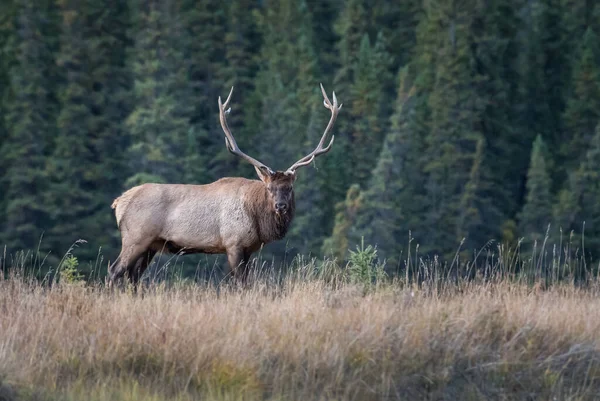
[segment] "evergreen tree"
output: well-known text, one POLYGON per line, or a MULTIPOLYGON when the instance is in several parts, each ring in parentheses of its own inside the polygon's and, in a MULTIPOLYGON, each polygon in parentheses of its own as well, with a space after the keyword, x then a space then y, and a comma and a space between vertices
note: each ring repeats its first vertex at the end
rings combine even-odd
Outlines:
POLYGON ((288 166, 275 167, 277 163, 285 163, 290 165, 307 151, 301 147, 312 107, 316 102, 320 103, 316 57, 314 50, 311 16, 305 2, 285 1, 278 1, 265 7, 258 23, 262 29, 263 47, 260 57, 262 67, 258 73, 256 81, 257 100, 261 106, 259 111, 260 121, 255 143, 259 158, 275 169, 282 169, 288 166))
POLYGON ((339 94, 349 93, 349 89, 350 83, 354 80, 353 76, 355 67, 357 65, 360 52, 361 44, 364 40, 365 35, 368 35, 369 31, 368 20, 369 22, 368 8, 364 0, 349 0, 345 4, 334 26, 335 32, 340 39, 337 46, 339 57, 339 65, 336 72, 334 83, 339 94))
POLYGON ((87 55, 84 33, 87 22, 81 12, 74 7, 76 2, 67 0, 60 2, 63 28, 61 39, 61 48, 56 62, 65 75, 66 84, 59 91, 61 108, 57 121, 58 132, 53 153, 49 159, 48 171, 51 182, 46 201, 51 209, 53 225, 48 240, 56 254, 55 261, 67 250, 69 245, 79 239, 79 231, 77 227, 83 223, 82 218, 87 217, 89 211, 99 208, 101 200, 91 190, 94 185, 94 177, 90 172, 89 166, 92 158, 89 133, 87 125, 91 123, 92 117, 88 88, 92 87, 88 74, 90 67, 87 55), (60 245, 67 245, 63 250, 60 245))
MULTIPOLYGON (((255 90, 256 78, 260 58, 255 54, 262 46, 259 27, 257 25, 257 18, 249 18, 257 15, 259 5, 251 0, 237 0, 230 2, 226 11, 225 34, 217 40, 224 42, 224 62, 215 73, 218 83, 222 83, 222 87, 217 87, 217 94, 225 97, 227 91, 231 86, 235 86, 235 105, 234 112, 228 117, 228 122, 236 136, 239 146, 249 150, 253 149, 253 142, 252 137, 258 132, 260 123, 259 102, 255 102, 256 98, 253 94, 255 90)), ((215 117, 208 120, 211 140, 215 140, 216 149, 210 163, 210 170, 214 178, 235 174, 240 175, 254 174, 243 161, 231 155, 224 145, 223 136, 214 107, 209 115, 215 117)), ((214 106, 216 99, 210 99, 209 105, 214 106)), ((217 57, 221 60, 222 56, 217 57)))
MULTIPOLYGON (((393 55, 390 72, 398 71, 398 67, 407 65, 411 61, 416 41, 416 27, 421 16, 421 1, 415 0, 409 0, 398 2, 391 2, 384 0, 378 0, 371 6, 373 17, 369 24, 371 28, 379 29, 382 34, 388 39, 387 42, 386 53, 393 55)), ((375 36, 379 31, 370 33, 375 36)))
POLYGON ((62 17, 61 48, 56 61, 65 75, 65 80, 59 91, 61 110, 57 120, 58 132, 53 153, 46 163, 51 182, 46 201, 52 212, 52 226, 48 240, 56 257, 60 257, 74 241, 80 238, 91 240, 89 244, 78 251, 81 260, 94 260, 100 248, 116 242, 111 233, 117 231, 109 207, 124 178, 122 157, 126 143, 121 127, 126 115, 126 104, 123 91, 128 82, 123 69, 125 50, 125 27, 123 21, 127 15, 126 2, 112 3, 110 8, 93 1, 83 5, 80 1, 62 0, 60 4, 62 17), (86 227, 85 232, 79 227, 86 227))
POLYGON ((356 223, 350 232, 350 247, 360 243, 362 236, 367 244, 377 245, 381 257, 386 258, 391 266, 398 265, 405 239, 413 232, 419 238, 422 227, 419 220, 422 213, 423 198, 422 183, 424 178, 422 172, 421 159, 424 145, 415 122, 415 107, 418 97, 414 83, 414 73, 410 73, 408 67, 400 71, 400 84, 395 112, 391 119, 391 130, 387 135, 375 169, 363 196, 363 202, 357 214, 356 223))
POLYGON ((180 182, 184 175, 186 138, 189 132, 193 104, 186 81, 186 70, 182 52, 181 27, 181 12, 177 0, 160 1, 154 0, 148 2, 136 0, 132 2, 134 48, 131 66, 134 78, 134 101, 135 107, 127 119, 126 124, 132 141, 129 149, 130 167, 133 174, 126 182, 127 187, 146 182, 180 182))
POLYGON ((428 155, 425 169, 428 174, 426 186, 429 212, 425 217, 425 224, 428 229, 427 238, 430 243, 428 251, 450 254, 458 246, 460 238, 457 238, 457 222, 456 217, 460 215, 461 197, 469 178, 475 158, 477 144, 482 138, 481 117, 486 101, 476 90, 476 85, 487 77, 471 68, 474 64, 470 31, 472 16, 449 6, 431 17, 430 23, 438 27, 436 33, 439 37, 438 53, 436 61, 436 80, 429 98, 429 104, 432 111, 430 126, 431 131, 427 139, 428 155), (452 32, 449 37, 446 32, 452 32))
POLYGON ((597 124, 600 119, 600 47, 598 47, 598 37, 592 29, 588 27, 583 40, 580 55, 573 68, 572 93, 569 97, 563 119, 565 123, 565 134, 561 146, 561 158, 564 171, 568 171, 579 165, 585 155, 597 124))
POLYGON ((539 9, 534 11, 534 19, 533 23, 537 25, 537 32, 532 39, 537 42, 532 46, 532 50, 538 52, 536 73, 541 77, 540 85, 533 98, 527 100, 540 103, 541 112, 539 118, 539 124, 540 128, 537 132, 549 140, 550 148, 559 149, 560 135, 562 127, 562 115, 565 105, 564 98, 570 73, 570 66, 567 58, 570 53, 565 30, 564 17, 567 13, 560 0, 542 0, 539 4, 539 9))
POLYGON ((349 188, 344 201, 336 204, 335 211, 335 220, 331 236, 325 239, 323 243, 322 251, 325 256, 336 258, 340 264, 344 261, 348 250, 351 245, 349 239, 349 234, 352 227, 356 222, 357 213, 362 206, 363 198, 363 193, 358 185, 354 184, 349 188))
MULTIPOLYGON (((9 131, 7 126, 5 126, 6 100, 9 95, 9 90, 10 82, 9 71, 14 62, 14 50, 9 43, 11 35, 14 30, 14 16, 15 8, 13 0, 6 2, 5 6, 0 11, 0 53, 2 56, 0 59, 0 150, 2 150, 4 141, 8 138, 9 131)), ((4 188, 8 185, 6 173, 8 167, 5 162, 4 158, 0 156, 0 187, 4 188)), ((0 197, 0 221, 5 222, 6 201, 7 200, 3 194, 0 197)), ((4 245, 4 241, 2 229, 0 227, 0 248, 4 245)))
POLYGON ((371 46, 368 36, 364 35, 362 40, 358 58, 354 71, 354 79, 350 87, 350 97, 349 118, 345 121, 351 121, 346 125, 348 129, 347 134, 351 141, 352 158, 351 160, 354 167, 349 170, 350 174, 349 181, 361 185, 365 185, 372 172, 383 141, 386 128, 385 120, 386 112, 386 101, 383 82, 389 80, 387 69, 391 60, 385 50, 383 35, 378 35, 376 44, 371 46))
MULTIPOLYGON (((256 79, 255 103, 260 106, 257 115, 260 119, 257 131, 253 133, 254 153, 258 155, 258 159, 275 169, 285 169, 314 148, 319 140, 307 145, 305 139, 313 105, 323 103, 319 88, 316 57, 311 15, 305 1, 276 1, 265 5, 258 19, 258 26, 261 30, 263 44, 260 56, 260 66, 256 79)), ((287 251, 286 239, 269 247, 267 251, 282 255, 287 251)), ((256 175, 248 165, 248 175, 256 175)))
POLYGON ((561 192, 561 197, 557 212, 557 216, 563 228, 566 233, 574 232, 576 234, 575 241, 579 244, 584 237, 585 258, 590 262, 597 261, 600 256, 600 207, 597 200, 600 195, 600 124, 598 124, 588 146, 588 150, 578 169, 571 174, 567 191, 561 192))
POLYGON ((588 28, 596 32, 600 32, 600 6, 595 0, 563 0, 564 13, 563 17, 565 37, 565 46, 570 52, 565 56, 569 59, 576 55, 582 46, 582 41, 588 28))
POLYGON ((14 28, 7 44, 14 53, 15 58, 8 71, 10 80, 8 92, 5 96, 5 125, 8 132, 8 136, 0 152, 3 158, 6 169, 3 185, 6 210, 5 212, 4 241, 11 251, 36 249, 43 232, 48 226, 48 212, 42 196, 47 188, 47 176, 43 159, 51 146, 56 112, 56 104, 53 91, 56 78, 54 67, 52 34, 54 30, 55 16, 52 2, 41 1, 34 4, 24 0, 16 0, 14 28))
MULTIPOLYGON (((218 120, 217 96, 226 96, 230 85, 236 86, 233 104, 234 110, 240 106, 240 99, 244 94, 244 89, 240 88, 237 82, 229 81, 227 87, 222 83, 228 77, 220 72, 226 67, 227 19, 225 3, 218 1, 199 1, 182 0, 182 20, 184 27, 181 38, 183 56, 182 61, 187 71, 187 83, 191 102, 190 127, 183 141, 185 155, 182 157, 184 176, 179 179, 184 182, 205 184, 220 176, 231 174, 232 167, 238 162, 227 155, 223 140, 223 135, 218 120)), ((231 124, 236 133, 235 124, 240 113, 234 112, 231 116, 231 124)), ((240 1, 232 1, 229 8, 240 7, 240 1)))
POLYGON ((549 173, 549 168, 551 164, 548 161, 550 156, 542 137, 538 135, 533 145, 531 156, 531 160, 528 172, 526 185, 527 193, 524 206, 519 216, 519 233, 533 243, 535 241, 541 242, 544 238, 548 224, 552 223, 552 208, 551 181, 549 173))
MULTIPOLYGON (((329 155, 324 155, 309 165, 298 170, 295 187, 296 205, 296 216, 286 240, 286 249, 292 248, 292 254, 300 254, 305 255, 318 253, 325 237, 331 231, 331 226, 327 224, 327 218, 325 206, 325 195, 327 191, 327 184, 325 170, 320 164, 329 155)), ((313 149, 319 141, 328 121, 328 114, 323 106, 315 103, 312 107, 305 139, 303 149, 313 149)))
POLYGON ((386 122, 391 110, 390 93, 384 83, 393 80, 390 71, 393 60, 387 51, 388 41, 379 29, 370 38, 368 21, 372 18, 372 12, 362 0, 354 0, 347 2, 336 24, 336 31, 340 37, 338 48, 340 56, 340 66, 334 79, 336 92, 341 96, 347 97, 347 117, 338 122, 339 131, 346 133, 337 146, 344 152, 331 158, 331 162, 340 167, 345 174, 332 180, 336 184, 332 189, 335 199, 334 203, 339 201, 352 182, 365 187, 374 167, 385 136, 386 122))
POLYGON ((508 160, 521 151, 519 132, 514 126, 518 89, 513 83, 519 76, 515 60, 518 28, 518 19, 514 10, 507 10, 500 1, 481 3, 472 1, 460 8, 454 7, 453 2, 440 1, 428 5, 418 30, 419 57, 414 61, 421 72, 418 82, 426 93, 427 106, 418 103, 416 109, 421 115, 422 131, 427 137, 427 149, 424 153, 428 211, 425 215, 428 240, 423 249, 427 252, 436 252, 452 255, 462 238, 467 238, 466 246, 469 250, 483 246, 489 239, 498 239, 502 233, 500 228, 510 223, 510 218, 517 211, 518 203, 512 200, 519 197, 520 187, 514 177, 520 175, 519 165, 508 160))
POLYGON ((317 53, 320 69, 324 77, 327 77, 326 81, 330 82, 334 74, 339 62, 336 47, 338 42, 333 21, 337 21, 339 15, 346 3, 340 2, 307 2, 312 17, 313 33, 318 40, 317 53))
POLYGON ((479 76, 471 84, 483 106, 479 115, 478 129, 483 135, 476 143, 474 157, 468 180, 461 201, 461 212, 458 222, 457 235, 459 239, 466 237, 466 250, 478 249, 491 239, 504 240, 505 228, 514 225, 512 219, 518 211, 520 205, 518 201, 520 197, 527 167, 528 147, 531 139, 516 124, 521 96, 518 86, 520 80, 518 50, 518 36, 521 23, 518 11, 521 1, 514 2, 512 7, 507 7, 504 1, 497 0, 489 2, 477 3, 470 29, 473 68, 479 76))

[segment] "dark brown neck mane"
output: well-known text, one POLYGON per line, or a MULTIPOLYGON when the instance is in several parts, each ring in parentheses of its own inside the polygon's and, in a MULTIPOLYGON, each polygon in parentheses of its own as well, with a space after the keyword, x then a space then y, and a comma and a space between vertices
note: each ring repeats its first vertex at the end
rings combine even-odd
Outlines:
POLYGON ((282 215, 278 215, 275 211, 265 185, 261 183, 251 190, 252 195, 246 205, 247 210, 254 218, 258 228, 259 235, 261 242, 265 244, 282 239, 286 235, 294 216, 295 210, 295 201, 293 191, 290 204, 286 214, 282 215))

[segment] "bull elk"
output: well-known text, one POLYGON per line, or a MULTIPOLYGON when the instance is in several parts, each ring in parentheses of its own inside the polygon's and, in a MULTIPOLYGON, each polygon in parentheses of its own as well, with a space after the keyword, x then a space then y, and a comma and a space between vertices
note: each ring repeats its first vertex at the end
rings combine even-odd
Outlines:
POLYGON ((293 186, 298 168, 309 165, 316 157, 329 151, 334 141, 333 134, 328 145, 324 147, 327 135, 332 128, 342 105, 338 103, 334 91, 332 104, 321 84, 325 107, 331 111, 331 117, 317 146, 312 152, 300 159, 285 171, 276 171, 241 151, 227 123, 228 106, 233 92, 233 86, 224 104, 218 97, 220 121, 225 137, 227 150, 254 165, 259 181, 238 177, 226 177, 206 185, 162 184, 148 183, 131 188, 115 199, 112 205, 122 240, 121 252, 109 269, 109 285, 126 275, 135 286, 157 252, 165 251, 170 253, 187 254, 196 253, 227 254, 228 263, 233 277, 244 282, 247 276, 247 265, 252 254, 262 246, 285 236, 294 216, 295 206, 293 186))

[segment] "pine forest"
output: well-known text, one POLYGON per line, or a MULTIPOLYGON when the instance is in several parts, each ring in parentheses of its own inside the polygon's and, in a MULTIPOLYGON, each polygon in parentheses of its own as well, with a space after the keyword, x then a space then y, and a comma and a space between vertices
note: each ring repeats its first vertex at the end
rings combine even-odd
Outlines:
MULTIPOLYGON (((120 237, 111 203, 127 189, 145 182, 203 184, 228 176, 257 177, 252 166, 228 152, 219 120, 218 97, 225 97, 234 85, 229 123, 241 149, 277 170, 286 168, 315 147, 329 119, 319 84, 330 94, 334 91, 343 107, 333 129, 336 139, 331 151, 300 171, 295 185, 296 215, 286 239, 265 246, 257 257, 281 267, 299 256, 345 260, 357 246, 374 245, 388 272, 402 272, 407 258, 431 260, 443 267, 497 254, 504 247, 518 250, 524 257, 542 252, 560 254, 568 243, 589 267, 598 266, 600 250, 600 3, 592 0, 293 0, 3 0, 0 10, 0 263, 6 269, 19 257, 43 260, 44 269, 54 269, 69 251, 86 273, 103 268, 119 254, 120 237)), ((182 257, 185 275, 226 261, 224 255, 182 257)))

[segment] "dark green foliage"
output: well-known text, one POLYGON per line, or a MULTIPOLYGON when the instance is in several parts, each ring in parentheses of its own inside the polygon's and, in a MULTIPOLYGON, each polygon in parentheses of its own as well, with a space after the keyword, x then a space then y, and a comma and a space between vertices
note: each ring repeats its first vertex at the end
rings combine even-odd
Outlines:
POLYGON ((188 136, 192 128, 190 124, 194 104, 191 89, 186 81, 187 73, 184 57, 182 53, 183 43, 182 28, 180 22, 182 13, 177 0, 161 1, 157 0, 148 1, 131 1, 134 21, 132 68, 134 78, 133 101, 135 105, 126 122, 131 140, 128 155, 132 174, 124 184, 129 187, 146 181, 161 182, 181 182, 184 172, 188 136))
MULTIPOLYGON (((7 1, 4 6, 0 11, 0 56, 0 88, 0 152, 3 148, 3 144, 8 138, 9 133, 4 116, 7 108, 6 101, 9 97, 10 77, 9 70, 14 61, 14 49, 11 42, 11 38, 14 27, 15 20, 14 15, 16 7, 13 1, 7 1)), ((0 188, 6 188, 8 181, 7 170, 8 166, 7 162, 4 158, 0 157, 0 188)), ((7 198, 0 195, 0 222, 5 221, 6 217, 5 215, 7 198)), ((0 241, 4 241, 2 229, 0 227, 0 241)))
MULTIPOLYGON (((182 52, 171 55, 171 62, 177 63, 169 80, 180 80, 179 84, 173 81, 173 85, 182 87, 164 90, 176 93, 173 106, 175 110, 181 107, 180 102, 184 102, 184 113, 189 120, 187 130, 182 126, 184 148, 180 157, 181 163, 181 182, 203 184, 223 175, 223 171, 231 171, 237 161, 222 157, 225 150, 220 126, 215 115, 218 95, 226 96, 230 84, 236 84, 236 89, 233 104, 234 111, 239 107, 245 88, 240 88, 233 71, 227 70, 233 77, 223 73, 226 62, 224 55, 227 50, 227 43, 232 33, 226 24, 228 17, 224 3, 220 1, 198 1, 182 0, 180 9, 174 9, 175 17, 172 23, 165 19, 162 35, 171 35, 172 50, 182 52), (180 31, 172 24, 184 24, 180 31)), ((231 126, 235 129, 240 113, 234 112, 231 117, 231 126)), ((243 44, 234 43, 231 47, 237 52, 244 51, 243 44)), ((237 2, 230 7, 234 8, 240 6, 237 2)), ((239 29, 244 29, 245 25, 242 21, 239 29)))
POLYGON ((587 151, 578 168, 572 173, 567 187, 561 194, 560 201, 556 215, 565 232, 574 231, 577 240, 584 239, 585 255, 590 262, 596 260, 600 257, 600 205, 597 200, 600 195, 600 124, 598 124, 594 135, 590 140, 587 151))
MULTIPOLYGON (((328 235, 331 229, 330 225, 326 224, 328 219, 325 198, 327 191, 327 172, 323 164, 326 156, 323 156, 310 165, 298 170, 295 188, 295 194, 298 201, 296 205, 296 216, 291 231, 286 239, 286 247, 294 254, 318 253, 324 237, 328 235)), ((328 110, 314 102, 308 122, 308 126, 302 148, 309 149, 314 148, 319 141, 330 116, 328 110)))
POLYGON ((462 195, 469 180, 477 154, 477 144, 484 138, 482 115, 488 99, 476 90, 478 85, 488 78, 483 71, 475 70, 475 57, 470 29, 473 23, 472 14, 447 8, 431 12, 429 23, 436 27, 432 34, 437 36, 436 66, 435 81, 428 100, 431 113, 427 143, 429 151, 426 156, 425 170, 428 175, 426 182, 426 194, 429 209, 425 217, 429 250, 439 252, 456 248, 463 234, 457 225, 457 217, 460 213, 462 195))
POLYGON ((14 54, 14 58, 8 67, 9 86, 4 95, 4 120, 7 136, 2 143, 2 166, 6 169, 2 182, 5 211, 5 220, 2 227, 4 241, 12 252, 22 249, 36 250, 44 230, 49 226, 49 218, 44 199, 44 194, 48 187, 48 176, 45 170, 45 159, 51 148, 57 107, 54 94, 56 77, 53 65, 54 44, 53 39, 55 18, 53 4, 48 1, 37 2, 35 5, 28 1, 17 0, 15 4, 13 30, 5 45, 6 50, 14 54))
MULTIPOLYGON (((318 88, 320 82, 344 104, 332 133, 337 137, 331 151, 297 172, 296 191, 296 218, 286 239, 264 248, 261 256, 270 261, 301 254, 332 254, 342 260, 362 241, 377 248, 377 255, 391 272, 402 265, 409 237, 419 243, 419 255, 453 257, 460 243, 468 254, 494 240, 515 245, 519 237, 541 241, 550 222, 553 241, 561 227, 565 236, 573 231, 576 242, 589 241, 585 249, 587 260, 596 260, 600 239, 597 185, 600 111, 600 7, 595 1, 555 0, 437 0, 316 2, 306 1, 82 0, 6 0, 0 9, 0 246, 8 245, 10 252, 35 249, 43 232, 42 250, 51 252, 46 264, 54 268, 69 246, 80 237, 88 241, 72 251, 84 271, 102 247, 105 259, 115 259, 120 241, 111 202, 128 187, 144 182, 207 183, 226 176, 257 177, 252 167, 226 150, 218 117, 217 100, 235 86, 229 123, 242 149, 275 169, 285 169, 315 147, 329 119, 318 88)), ((188 257, 186 266, 185 275, 195 272, 196 262, 188 257)))
POLYGON ((62 31, 57 63, 65 75, 58 91, 61 110, 56 122, 58 129, 53 152, 46 165, 51 182, 45 201, 51 214, 52 226, 48 234, 47 242, 56 253, 53 260, 60 259, 69 246, 81 237, 90 243, 80 249, 82 260, 93 260, 101 247, 116 246, 115 230, 107 229, 115 219, 110 215, 108 207, 118 192, 125 166, 124 151, 128 142, 122 128, 128 107, 126 93, 128 79, 125 69, 126 23, 128 15, 126 1, 112 2, 110 7, 94 0, 83 4, 72 0, 61 0, 59 4, 62 21, 62 31), (79 227, 88 227, 84 233, 79 227))
POLYGON ((357 214, 363 206, 363 194, 356 183, 349 188, 344 201, 336 204, 335 213, 336 211, 333 229, 330 237, 326 238, 323 244, 322 251, 325 255, 335 258, 340 262, 344 261, 348 250, 351 246, 350 240, 349 236, 353 226, 356 222, 357 214))
POLYGON ((548 225, 552 224, 552 204, 550 170, 550 155, 541 136, 538 135, 533 145, 527 178, 525 203, 523 209, 520 213, 519 230, 521 236, 525 236, 528 244, 532 244, 536 241, 541 244, 546 233, 548 225))
POLYGON ((572 84, 571 82, 572 92, 567 101, 566 110, 564 114, 564 131, 563 140, 560 145, 561 159, 565 161, 563 168, 567 171, 579 165, 579 161, 583 159, 588 148, 596 126, 600 119, 600 47, 598 43, 598 35, 589 27, 584 36, 580 54, 574 65, 572 84))
POLYGON ((388 260, 388 266, 397 266, 401 255, 408 241, 410 231, 418 238, 423 228, 419 223, 419 217, 422 213, 424 194, 422 184, 424 178, 421 163, 417 156, 422 153, 424 144, 415 121, 414 113, 418 98, 411 74, 407 67, 401 71, 396 109, 391 119, 391 129, 386 138, 368 186, 363 195, 364 199, 356 219, 356 223, 350 233, 350 250, 355 245, 359 244, 362 237, 368 244, 377 244, 381 258, 388 260))

